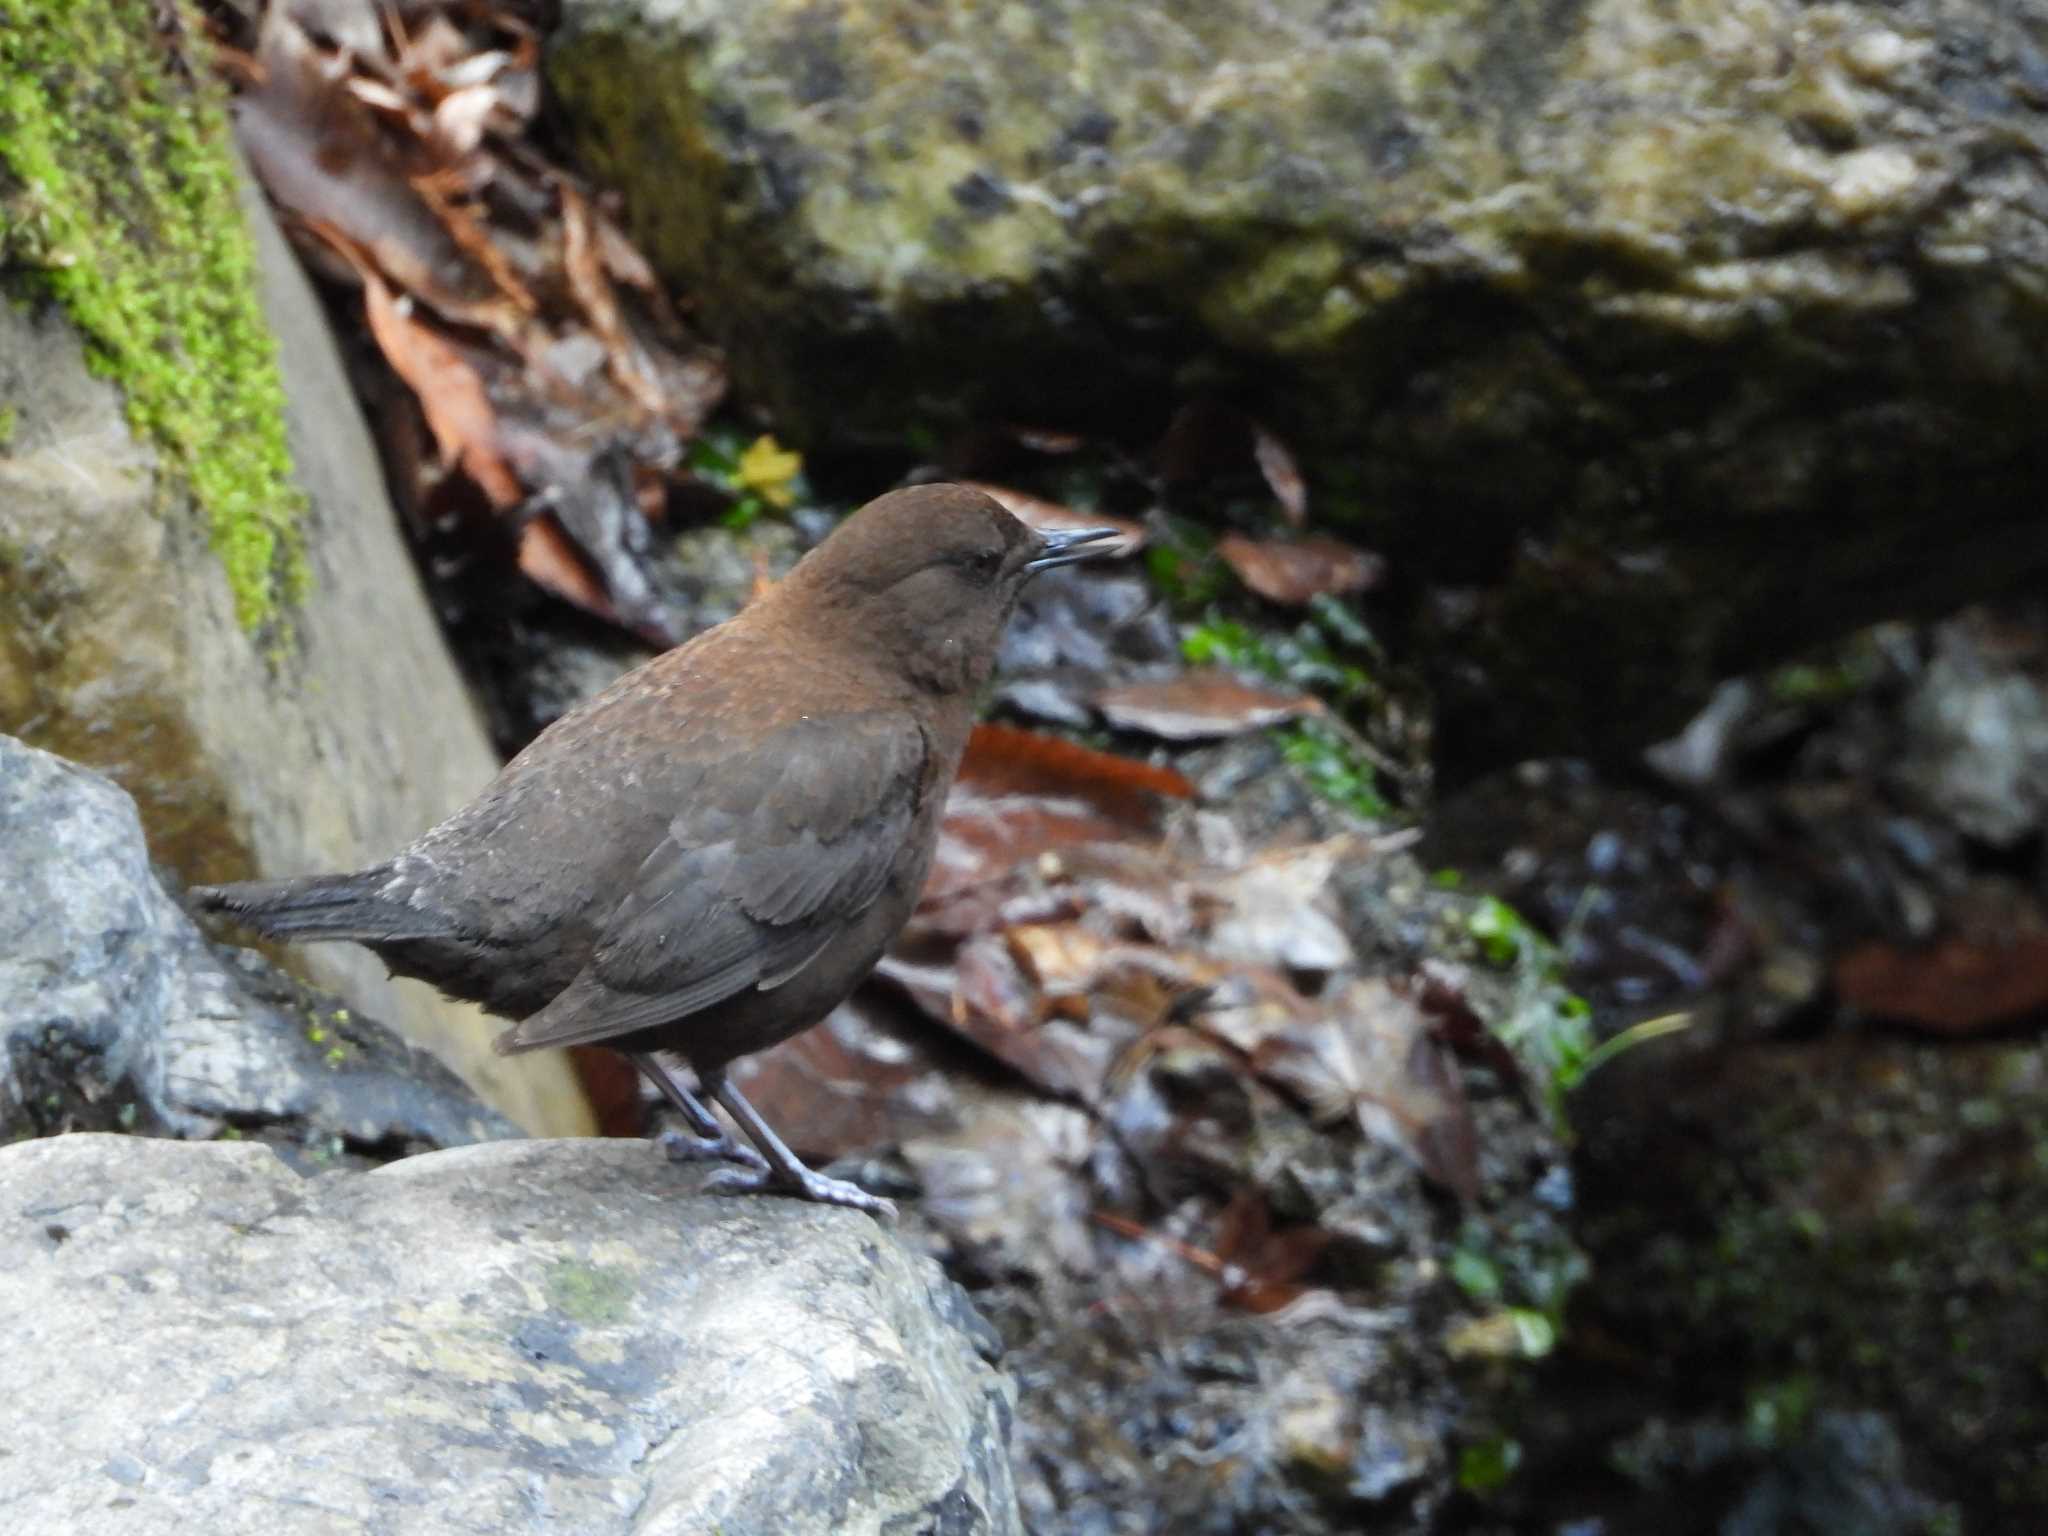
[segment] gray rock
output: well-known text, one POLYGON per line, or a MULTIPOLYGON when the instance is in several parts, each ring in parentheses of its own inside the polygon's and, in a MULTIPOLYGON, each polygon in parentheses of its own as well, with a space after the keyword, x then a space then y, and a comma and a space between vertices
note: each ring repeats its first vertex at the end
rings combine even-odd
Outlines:
POLYGON ((263 1149, 80 1135, 0 1148, 0 1444, 0 1504, 13 1531, 205 1531, 429 1536, 453 1532, 764 1536, 1015 1533, 1020 1530, 1005 1452, 1013 1390, 984 1357, 991 1336, 954 1286, 862 1215, 780 1200, 691 1197, 689 1180, 642 1141, 491 1143, 303 1181, 263 1149))
POLYGON ((1935 630, 1935 655, 1917 682, 1905 707, 1906 748, 1897 772, 1907 789, 1965 833, 1997 847, 2011 847, 2039 829, 2048 810, 2048 690, 2022 657, 2001 656, 1984 617, 1967 615, 1935 630))
POLYGON ((270 1136, 322 1158, 517 1136, 510 1121, 484 1106, 448 1069, 375 1023, 303 995, 254 955, 225 963, 156 881, 133 802, 111 781, 0 735, 0 993, 0 1141, 85 1126, 194 1137, 234 1132, 270 1136))
POLYGON ((800 438, 902 439, 907 422, 1026 420, 1151 435, 1182 400, 1210 393, 1248 404, 1300 452, 1315 518, 1343 520, 1396 563, 1445 699, 1444 742, 1494 759, 1639 745, 1680 724, 1716 679, 1908 605, 1927 611, 2042 568, 2048 337, 2039 254, 2048 244, 2044 0, 1762 0, 1739 7, 1364 0, 1174 0, 872 10, 836 0, 567 0, 548 66, 585 159, 625 194, 632 230, 729 348, 737 379, 800 438))

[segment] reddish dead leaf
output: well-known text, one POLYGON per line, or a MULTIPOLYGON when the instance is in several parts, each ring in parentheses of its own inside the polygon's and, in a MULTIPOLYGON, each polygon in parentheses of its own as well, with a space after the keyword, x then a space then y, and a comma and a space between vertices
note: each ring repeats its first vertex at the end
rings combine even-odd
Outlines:
POLYGON ((594 211, 598 250, 606 270, 615 281, 651 293, 659 292, 660 284, 651 266, 608 216, 594 211))
POLYGON ((1211 739, 1247 733, 1264 727, 1322 713, 1325 706, 1312 696, 1245 684, 1228 673, 1214 669, 1189 671, 1164 681, 1129 684, 1102 691, 1093 698, 1094 705, 1113 726, 1176 741, 1211 739))
POLYGON ((1178 773, 1119 756, 1093 751, 1059 739, 1008 727, 986 725, 975 728, 947 804, 940 842, 923 896, 927 905, 1004 875, 1021 862, 1073 844, 1152 835, 1158 797, 1191 797, 1193 787, 1178 773))
POLYGON ((1061 738, 1007 726, 986 724, 973 728, 959 772, 959 781, 982 796, 1014 795, 1087 800, 1112 817, 1149 824, 1155 810, 1154 797, 1186 799, 1194 797, 1194 786, 1178 771, 1125 756, 1093 750, 1061 738))
POLYGON ((1320 595, 1350 595, 1375 587, 1384 575, 1384 561, 1378 555, 1357 549, 1331 537, 1318 535, 1295 541, 1258 541, 1234 533, 1224 536, 1217 548, 1221 556, 1252 591, 1274 603, 1302 607, 1320 595))
POLYGON ((497 299, 488 305, 465 305, 461 317, 495 331, 505 343, 515 346, 526 340, 523 320, 540 309, 536 299, 515 268, 507 252, 467 197, 469 190, 453 177, 423 176, 412 178, 413 189, 475 268, 486 275, 497 299))
POLYGON ((900 950, 885 957, 875 974, 904 988, 926 1014, 1048 1094, 1094 1103, 1124 1037, 1095 1034, 1062 1019, 1048 1020, 1036 988, 1000 934, 988 933, 967 940, 946 962, 921 964, 900 950))
POLYGON ((1292 452, 1276 434, 1236 406, 1212 398, 1187 401, 1176 412, 1155 450, 1161 475, 1169 484, 1243 479, 1254 466, 1280 504, 1288 525, 1297 529, 1305 523, 1307 508, 1306 486, 1292 452))
POLYGON ((1100 513, 1085 512, 988 482, 961 481, 966 485, 989 496, 1034 530, 1042 533, 1091 527, 1113 527, 1119 531, 1119 543, 1102 545, 1106 553, 1118 558, 1135 552, 1146 543, 1146 532, 1140 523, 1100 513))
POLYGON ((1153 1231, 1128 1218, 1109 1212, 1091 1212, 1091 1221, 1123 1237, 1160 1246, 1187 1263, 1215 1277, 1224 1303, 1260 1315, 1279 1311, 1301 1298, 1309 1289, 1298 1282, 1313 1269, 1330 1242, 1330 1235, 1309 1224, 1274 1230, 1264 1197, 1254 1190, 1240 1190, 1219 1216, 1214 1252, 1153 1231))
POLYGON ((1278 436, 1262 425, 1253 423, 1253 453, 1262 475, 1280 503, 1289 525, 1298 528, 1304 525, 1307 509, 1307 494, 1304 481, 1292 452, 1278 436))
POLYGON ((362 264, 345 241, 327 231, 335 248, 357 263, 370 330, 385 358, 418 398, 445 465, 459 464, 499 510, 517 506, 524 492, 502 458, 497 439, 497 420, 478 371, 449 343, 414 318, 367 265, 362 264))
POLYGON ((1879 944, 1866 945, 1841 957, 1834 966, 1834 983, 1843 1000, 1864 1013, 1946 1035, 1966 1035, 2010 1025, 2048 1009, 2048 936, 2036 935, 1997 945, 1953 937, 1923 949, 1905 949, 1879 944))
POLYGON ((976 1019, 986 1021, 1005 1034, 1019 1034, 1040 1022, 1037 990, 999 934, 986 934, 971 938, 959 947, 954 964, 954 986, 948 1009, 954 1024, 964 1028, 976 1019))
POLYGON ((533 517, 521 530, 518 547, 518 567, 533 582, 563 599, 608 619, 616 619, 604 588, 551 515, 533 517))
POLYGON ((1307 1288, 1298 1283, 1313 1269, 1330 1243, 1331 1235, 1310 1223, 1275 1229, 1267 1201, 1256 1189, 1239 1189, 1219 1218, 1215 1250, 1225 1266, 1220 1275, 1226 1302, 1259 1315, 1279 1311, 1300 1298, 1307 1288))
POLYGON ((490 85, 477 85, 456 91, 444 97, 435 105, 431 118, 430 142, 437 153, 447 161, 458 161, 468 156, 480 146, 486 130, 498 108, 498 93, 490 85))
POLYGON ((646 1104, 641 1091, 641 1074, 623 1054, 599 1046, 570 1048, 571 1063, 598 1125, 598 1134, 606 1137, 637 1138, 644 1135, 646 1128, 646 1104))
POLYGON ((272 9, 283 14, 294 22, 330 37, 340 46, 358 54, 375 54, 383 49, 383 37, 375 0, 273 0, 272 9))
POLYGON ((1317 1008, 1284 974, 1268 968, 1237 965, 1227 966, 1181 951, 1174 954, 1189 981, 1206 974, 1208 985, 1184 993, 1180 1010, 1204 1036, 1220 1041, 1249 1060, 1268 1041, 1315 1018, 1317 1008))

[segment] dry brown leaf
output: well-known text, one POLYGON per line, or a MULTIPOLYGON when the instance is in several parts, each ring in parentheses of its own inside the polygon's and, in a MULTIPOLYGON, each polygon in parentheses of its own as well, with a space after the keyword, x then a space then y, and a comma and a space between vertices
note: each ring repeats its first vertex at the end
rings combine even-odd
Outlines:
MULTIPOLYGON (((647 571, 646 501, 723 390, 716 356, 689 343, 648 269, 572 181, 517 135, 537 105, 538 40, 528 24, 496 7, 384 6, 345 0, 283 0, 264 11, 235 111, 247 152, 295 239, 329 274, 362 284, 373 338, 419 402, 443 469, 457 464, 493 507, 545 506, 557 526, 521 535, 521 565, 557 593, 657 644, 673 643, 672 627, 647 571), (323 37, 347 34, 359 47, 335 49, 312 36, 293 16, 311 17, 323 37), (614 276, 637 286, 627 304, 611 288, 614 276)), ((413 412, 384 424, 388 460, 411 470, 395 487, 405 511, 423 528, 469 493, 412 449, 413 412)))
POLYGON ((397 50, 393 64, 395 71, 417 90, 430 93, 440 84, 444 76, 471 54, 471 46, 463 31, 444 13, 436 11, 417 24, 408 28, 403 17, 393 16, 397 33, 397 50))
MULTIPOLYGON (((1005 876, 1018 866, 1064 847, 1155 837, 1158 799, 1190 797, 1193 789, 1180 774, 1135 760, 1098 752, 1055 738, 1008 727, 983 725, 974 730, 947 803, 939 845, 924 892, 925 918, 933 917, 931 908, 1005 876)), ((979 915, 968 919, 967 928, 980 926, 979 915)))
POLYGON ((364 293, 366 319, 382 354, 418 399, 446 466, 459 465, 498 509, 509 509, 523 500, 523 491, 505 462, 497 440, 497 420, 478 371, 448 342, 417 320, 343 240, 327 232, 336 249, 355 262, 364 293))
POLYGON ((1324 1003, 1313 1020, 1289 1029, 1261 1045, 1251 1058, 1260 1075, 1299 1098, 1320 1123, 1352 1119, 1366 1135, 1408 1156, 1426 1176, 1467 1200, 1477 1197, 1479 1175, 1477 1137, 1456 1065, 1417 1004, 1379 977, 1355 981, 1324 1003))
POLYGON ((1289 525, 1299 528, 1306 522, 1307 494, 1304 481, 1292 452, 1279 437, 1261 424, 1253 423, 1253 453, 1262 475, 1280 503, 1289 525))
POLYGON ((608 217, 593 209, 599 254, 606 270, 615 281, 651 293, 657 292, 660 286, 656 275, 646 259, 608 217))
POLYGON ((1348 937, 1329 909, 1326 891, 1341 858, 1358 846, 1351 837, 1339 837, 1322 842, 1264 850, 1235 869, 1217 873, 1202 882, 1199 898, 1206 909, 1206 951, 1226 960, 1303 972, 1333 972, 1354 965, 1356 957, 1348 937))
POLYGON ((497 93, 491 85, 474 85, 445 96, 433 108, 428 141, 443 159, 452 162, 466 158, 479 147, 499 103, 497 93))
POLYGON ((521 530, 518 547, 518 564, 521 571, 536 584, 562 598, 610 620, 616 620, 609 597, 564 532, 549 515, 532 518, 521 530))
POLYGON ((256 52, 260 83, 235 98, 234 117, 239 141, 271 198, 308 227, 324 226, 345 236, 398 290, 426 300, 442 313, 468 320, 491 304, 495 293, 464 260, 453 239, 414 190, 405 171, 385 148, 375 117, 346 90, 351 56, 323 53, 281 7, 272 7, 261 24, 256 52))
POLYGON ((1047 1093, 1095 1103, 1125 1036, 1112 1036, 1048 1016, 1048 1009, 1001 935, 991 934, 968 940, 957 953, 954 990, 947 1022, 958 1035, 981 1048, 1047 1093))
POLYGON ((669 407, 657 383, 645 372, 624 322, 598 247, 598 227, 586 197, 565 182, 559 190, 564 236, 564 266, 574 297, 605 347, 611 372, 618 385, 652 415, 664 414, 669 407))
POLYGON ((1313 696, 1245 684, 1226 672, 1214 669, 1189 671, 1163 681, 1123 685, 1097 693, 1092 702, 1111 725, 1171 740, 1197 740, 1227 737, 1322 713, 1325 707, 1313 696))
POLYGON ((1217 551, 1248 588, 1271 602, 1302 607, 1318 596, 1355 594, 1375 587, 1385 574, 1383 558, 1326 536, 1316 535, 1296 541, 1258 541, 1234 533, 1220 540, 1217 551))
POLYGON ((1102 545, 1106 554, 1119 557, 1134 553, 1145 545, 1147 535, 1142 524, 1102 513, 1082 512, 1059 503, 1033 496, 991 483, 971 480, 959 482, 988 496, 1034 530, 1040 533, 1094 527, 1109 527, 1118 530, 1119 543, 1102 545))
POLYGON ((2006 943, 1982 943, 1955 936, 1918 950, 1873 943, 1854 950, 1835 961, 1833 981, 1843 1000, 1865 1014, 1914 1026, 1938 1034, 1964 1036, 2011 1024, 2048 1009, 2048 936, 2029 936, 2006 943))
POLYGON ((1011 952, 1047 1003, 1084 996, 1100 981, 1113 942, 1078 922, 1022 924, 1010 927, 1003 936, 1011 952))
POLYGON ((1034 452, 1050 456, 1068 455, 1079 451, 1086 443, 1087 439, 1078 433, 1011 423, 1004 428, 1019 445, 1034 452))
POLYGON ((380 57, 384 51, 384 40, 376 0, 276 0, 271 9, 299 26, 325 34, 342 47, 361 57, 380 57))
POLYGON ((1198 988, 1190 987, 1177 998, 1177 1016, 1184 1016, 1206 1037, 1218 1040, 1250 1059, 1269 1040, 1312 1019, 1317 1012, 1314 1001, 1305 997, 1286 976, 1272 969, 1239 964, 1227 965, 1191 951, 1155 951, 1172 959, 1186 984, 1206 975, 1207 983, 1198 988))

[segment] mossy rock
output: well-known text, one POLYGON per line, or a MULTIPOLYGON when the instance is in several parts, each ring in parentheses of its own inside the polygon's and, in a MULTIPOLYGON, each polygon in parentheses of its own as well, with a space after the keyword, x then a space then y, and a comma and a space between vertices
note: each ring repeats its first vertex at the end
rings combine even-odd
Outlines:
POLYGON ((548 65, 572 134, 596 174, 623 190, 633 229, 729 348, 743 388, 774 407, 795 440, 899 438, 913 421, 1019 419, 1147 434, 1194 393, 1235 397, 1305 455, 1319 519, 1344 521, 1394 557, 1408 615, 1444 691, 1446 742, 1482 754, 1628 749, 1679 720, 1712 678, 1879 613, 1944 604, 2048 563, 2048 439, 2038 430, 2048 381, 2041 101, 2048 98, 2047 5, 1945 0, 1868 4, 1311 0, 929 7, 881 0, 570 0, 548 65))
POLYGON ((255 256, 242 219, 220 95, 187 73, 207 63, 197 31, 178 37, 175 24, 197 18, 135 0, 9 0, 0 29, 0 280, 14 299, 55 298, 85 338, 94 371, 121 384, 128 420, 203 513, 245 627, 279 623, 307 580, 300 520, 305 500, 293 480, 275 346, 256 291, 255 256), (166 15, 184 58, 173 57, 155 23, 166 15))
MULTIPOLYGON (((197 14, 140 0, 0 0, 0 338, 0 730, 108 773, 138 800, 153 857, 192 881, 359 866, 388 854, 476 791, 496 767, 476 711, 446 652, 383 488, 382 471, 315 296, 239 166, 220 101, 196 74, 197 14)), ((498 1107, 531 1131, 585 1131, 589 1112, 559 1056, 529 1067, 492 1055, 481 1017, 414 983, 394 983, 365 951, 326 945, 300 959, 310 977, 444 1058, 498 1107)))

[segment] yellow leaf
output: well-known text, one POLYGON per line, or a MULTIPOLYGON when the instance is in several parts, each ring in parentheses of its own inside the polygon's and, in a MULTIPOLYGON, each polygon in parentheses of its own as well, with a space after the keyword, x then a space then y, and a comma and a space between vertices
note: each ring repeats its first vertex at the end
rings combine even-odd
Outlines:
POLYGON ((792 483, 803 467, 800 453, 782 449, 773 436, 764 434, 756 440, 740 455, 737 466, 737 479, 742 490, 753 492, 775 507, 785 509, 795 504, 796 494, 792 483))

